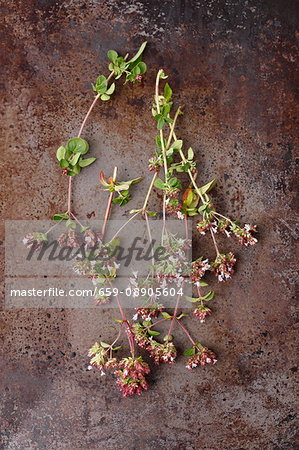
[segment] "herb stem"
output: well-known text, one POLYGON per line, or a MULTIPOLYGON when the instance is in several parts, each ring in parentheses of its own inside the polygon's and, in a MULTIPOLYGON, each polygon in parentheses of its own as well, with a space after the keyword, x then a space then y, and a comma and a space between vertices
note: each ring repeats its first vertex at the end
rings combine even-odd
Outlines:
POLYGON ((155 180, 157 176, 157 173, 155 173, 153 177, 147 193, 146 196, 142 209, 142 211, 145 211, 145 209, 147 205, 151 191, 153 187, 155 180))
MULTIPOLYGON (((216 215, 228 221, 232 224, 234 224, 232 220, 225 216, 224 216, 221 214, 215 211, 213 211, 213 215, 216 215)), ((217 217, 215 218, 218 220, 219 220, 217 217)))
MULTIPOLYGON (((154 256, 153 245, 152 247, 153 242, 152 240, 152 236, 149 223, 148 216, 147 212, 144 213, 145 217, 149 239, 151 252, 151 256, 153 268, 154 269, 155 260, 154 256)), ((152 272, 152 279, 154 276, 154 272, 152 272)))
POLYGON ((139 214, 141 213, 141 210, 137 212, 126 221, 114 235, 110 240, 109 242, 112 242, 118 235, 122 230, 122 229, 126 227, 127 224, 139 214))
MULTIPOLYGON (((81 126, 77 137, 80 138, 83 131, 85 125, 89 116, 97 101, 100 96, 100 94, 97 94, 94 99, 83 121, 81 126)), ((69 216, 71 212, 71 196, 72 182, 72 178, 73 177, 69 176, 68 196, 68 212, 69 216)), ((114 69, 110 74, 108 78, 107 77, 107 82, 110 80, 114 73, 114 69)))
MULTIPOLYGON (((111 192, 109 196, 108 203, 104 219, 104 221, 102 229, 102 239, 104 240, 105 231, 106 229, 107 223, 109 216, 111 208, 112 200, 113 200, 114 192, 111 192)), ((113 178, 113 183, 117 182, 116 181, 118 171, 118 167, 116 166, 114 167, 113 178)))
POLYGON ((60 220, 49 228, 44 234, 46 235, 53 229, 63 221, 65 219, 62 219, 60 220))
POLYGON ((183 329, 187 335, 193 345, 197 347, 195 341, 194 341, 189 333, 182 323, 176 318, 175 319, 183 329))
MULTIPOLYGON (((168 341, 173 327, 174 321, 176 319, 176 315, 178 310, 179 304, 182 294, 179 294, 175 308, 175 309, 171 324, 167 337, 166 341, 168 341)), ((183 289, 184 281, 183 282, 181 286, 181 289, 183 289)))
POLYGON ((174 130, 175 126, 178 116, 181 111, 181 106, 179 106, 179 108, 177 110, 173 120, 173 123, 170 124, 170 132, 167 143, 166 148, 167 149, 169 148, 173 134, 174 134, 174 130))
POLYGON ((156 325, 165 321, 170 320, 169 318, 166 318, 162 319, 154 323, 147 327, 146 328, 148 329, 156 325))
MULTIPOLYGON (((203 204, 205 204, 206 203, 204 198, 199 189, 192 174, 190 169, 188 169, 188 174, 193 185, 197 194, 198 194, 203 204)), ((187 161, 184 154, 182 150, 180 148, 179 152, 183 162, 186 163, 187 161)), ((173 139, 176 140, 177 140, 177 138, 175 133, 173 130, 173 139)), ((171 123, 170 126, 171 128, 171 123)))
MULTIPOLYGON (((134 357, 134 344, 132 340, 130 328, 129 328, 127 319, 125 317, 118 295, 116 294, 115 296, 117 301, 120 312, 124 323, 125 323, 127 335, 130 347, 131 352, 133 357, 134 357)), ((113 292, 114 289, 111 281, 107 275, 105 276, 113 292)))
POLYGON ((217 255, 218 257, 220 254, 216 241, 214 234, 214 233, 211 228, 210 230, 212 238, 215 248, 217 255))
POLYGON ((70 211, 70 215, 76 220, 74 221, 77 221, 80 226, 83 227, 82 223, 78 220, 76 216, 71 212, 70 211))

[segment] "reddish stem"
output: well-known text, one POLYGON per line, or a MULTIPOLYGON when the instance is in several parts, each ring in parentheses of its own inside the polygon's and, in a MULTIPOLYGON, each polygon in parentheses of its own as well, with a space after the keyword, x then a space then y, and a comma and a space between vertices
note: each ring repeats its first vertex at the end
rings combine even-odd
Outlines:
POLYGON ((210 229, 211 234, 215 248, 217 255, 218 257, 220 254, 216 241, 214 234, 215 233, 211 230, 213 229, 210 229))
MULTIPOLYGON (((120 302, 118 295, 116 294, 115 296, 117 300, 118 305, 123 321, 126 327, 126 330, 129 343, 131 352, 133 357, 134 357, 134 341, 133 341, 131 332, 130 327, 127 320, 126 319, 122 308, 120 302)), ((114 289, 111 281, 107 275, 106 274, 106 278, 112 290, 114 289)))
POLYGON ((169 319, 164 318, 164 319, 158 321, 154 323, 147 327, 146 328, 148 329, 158 324, 167 320, 171 320, 169 319))
MULTIPOLYGON (((95 105, 97 100, 98 100, 99 96, 96 96, 89 109, 83 121, 77 137, 80 138, 87 120, 92 110, 95 105)), ((69 176, 68 199, 68 213, 70 217, 71 209, 71 196, 72 182, 72 178, 73 177, 69 176)))
MULTIPOLYGON (((175 318, 176 320, 176 316, 178 309, 180 300, 182 295, 180 294, 179 294, 176 305, 174 313, 171 324, 167 337, 167 341, 169 340, 170 334, 172 330, 174 322, 175 318)), ((183 280, 181 287, 182 290, 183 288, 184 282, 183 280)))
POLYGON ((87 120, 91 112, 97 101, 99 97, 99 95, 97 95, 91 105, 82 123, 78 136, 78 138, 80 138, 82 133, 87 120))
MULTIPOLYGON (((174 313, 171 324, 169 332, 167 336, 167 341, 168 341, 171 331, 173 327, 174 321, 176 319, 176 315, 178 310, 179 304, 181 297, 181 293, 178 297, 174 313)), ((185 215, 186 233, 186 239, 188 239, 188 229, 187 218, 187 214, 185 215)), ((182 290, 183 288, 184 282, 183 280, 181 287, 182 290)), ((189 254, 189 251, 188 252, 189 254)))
POLYGON ((183 329, 194 346, 196 346, 196 344, 192 338, 187 330, 177 318, 175 318, 175 319, 183 329))

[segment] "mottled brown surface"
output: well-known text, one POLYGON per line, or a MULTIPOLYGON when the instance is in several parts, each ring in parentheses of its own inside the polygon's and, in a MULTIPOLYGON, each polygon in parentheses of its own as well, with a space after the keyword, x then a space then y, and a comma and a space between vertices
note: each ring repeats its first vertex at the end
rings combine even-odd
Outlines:
MULTIPOLYGON (((97 189, 99 171, 119 162, 121 175, 143 175, 153 148, 155 129, 150 110, 156 70, 163 67, 175 92, 175 103, 185 104, 185 114, 179 124, 178 133, 197 153, 202 183, 217 175, 216 202, 218 209, 244 222, 257 223, 260 245, 246 250, 235 247, 238 257, 238 269, 232 282, 215 286, 216 296, 212 304, 213 314, 200 328, 196 320, 190 320, 190 331, 218 354, 218 364, 187 374, 182 356, 173 367, 152 368, 150 390, 138 397, 123 400, 110 376, 100 378, 95 371, 87 371, 87 348, 99 337, 112 338, 115 332, 106 326, 116 311, 70 310, 4 310, 1 315, 3 353, 1 382, 2 424, 2 449, 290 449, 295 448, 295 404, 294 399, 295 355, 295 263, 294 246, 296 236, 295 199, 295 121, 296 1, 268 1, 111 1, 1 0, 1 13, 3 30, 1 59, 2 117, 3 136, 1 144, 2 219, 44 219, 66 207, 66 182, 57 165, 55 151, 59 144, 76 134, 92 98, 90 85, 106 67, 106 52, 111 48, 132 53, 146 38, 148 43, 145 59, 149 68, 144 84, 120 86, 110 104, 96 107, 83 133, 98 161, 75 181, 74 209, 83 219, 94 210, 98 219, 104 211, 103 197, 97 189)), ((182 348, 188 346, 185 337, 179 333, 182 348)), ((135 191, 136 202, 145 193, 135 191)), ((226 250, 230 243, 222 239, 221 243, 226 250)), ((208 240, 205 244, 212 257, 212 249, 208 240)), ((199 256, 200 250, 196 244, 193 251, 199 256)), ((152 201, 153 209, 160 200, 152 201)))

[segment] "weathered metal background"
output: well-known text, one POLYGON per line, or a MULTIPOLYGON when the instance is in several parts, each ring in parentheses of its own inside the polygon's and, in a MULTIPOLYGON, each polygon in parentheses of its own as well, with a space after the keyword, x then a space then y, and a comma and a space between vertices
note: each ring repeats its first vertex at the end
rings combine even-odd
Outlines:
MULTIPOLYGON (((185 114, 179 124, 178 133, 195 151, 199 161, 200 179, 204 183, 217 175, 216 202, 218 208, 237 219, 259 225, 259 245, 250 249, 235 248, 238 256, 238 269, 233 280, 225 285, 217 285, 212 316, 200 327, 195 319, 189 321, 191 332, 218 354, 218 364, 187 374, 182 356, 173 367, 152 368, 150 390, 139 397, 123 399, 110 376, 100 378, 95 371, 87 371, 87 349, 96 339, 113 337, 114 331, 106 326, 116 313, 108 309, 88 310, 2 310, 1 327, 3 351, 1 384, 2 392, 2 449, 158 449, 294 449, 295 413, 293 380, 296 373, 294 350, 295 268, 294 243, 296 238, 295 199, 295 122, 296 1, 241 1, 167 1, 1 0, 2 32, 1 74, 2 84, 2 130, 1 151, 2 219, 44 219, 65 209, 67 182, 57 166, 55 151, 60 144, 76 134, 92 99, 90 85, 100 73, 106 73, 106 52, 111 48, 132 54, 145 38, 149 42, 145 57, 149 69, 144 82, 135 86, 120 86, 110 104, 97 105, 82 135, 91 143, 91 151, 99 160, 74 182, 74 209, 82 219, 94 211, 98 219, 104 211, 103 194, 98 191, 98 173, 102 167, 107 173, 117 162, 121 176, 146 175, 143 190, 147 184, 146 163, 154 149, 155 127, 151 114, 154 79, 158 68, 164 68, 175 93, 175 103, 185 105, 185 114)), ((114 218, 134 207, 130 204, 121 212, 114 210, 114 218)), ((223 248, 230 249, 230 241, 222 240, 223 248)), ((203 240, 205 248, 212 254, 210 243, 203 240)), ((196 244, 193 251, 199 255, 202 249, 196 244)), ((180 334, 182 345, 187 345, 184 334, 180 334)), ((135 189, 135 199, 143 197, 135 189)))

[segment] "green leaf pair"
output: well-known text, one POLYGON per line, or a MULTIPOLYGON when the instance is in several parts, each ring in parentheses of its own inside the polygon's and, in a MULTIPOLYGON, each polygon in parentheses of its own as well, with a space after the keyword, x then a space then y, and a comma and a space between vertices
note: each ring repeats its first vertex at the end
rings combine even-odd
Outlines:
MULTIPOLYGON (((115 73, 117 80, 125 73, 126 75, 126 79, 125 84, 129 81, 133 82, 133 83, 137 81, 138 77, 146 72, 146 64, 141 61, 144 50, 148 42, 144 42, 141 46, 136 54, 128 61, 124 60, 127 59, 120 56, 115 50, 109 50, 107 55, 111 62, 109 65, 109 70, 115 73)), ((104 94, 110 95, 107 91, 104 94)))
POLYGON ((89 148, 88 142, 81 138, 75 137, 77 138, 72 138, 67 142, 66 146, 60 146, 56 152, 56 156, 59 162, 60 167, 67 170, 67 175, 72 176, 79 174, 82 167, 85 167, 93 163, 97 158, 89 158, 83 159, 82 156, 88 152, 89 148))
POLYGON ((97 80, 95 87, 93 84, 93 89, 100 97, 102 101, 108 101, 115 90, 115 83, 112 83, 108 88, 108 82, 105 76, 104 75, 100 75, 97 80))
POLYGON ((194 298, 192 297, 185 296, 186 299, 190 302, 195 303, 203 301, 207 301, 211 300, 214 296, 214 291, 211 291, 203 297, 194 298))

